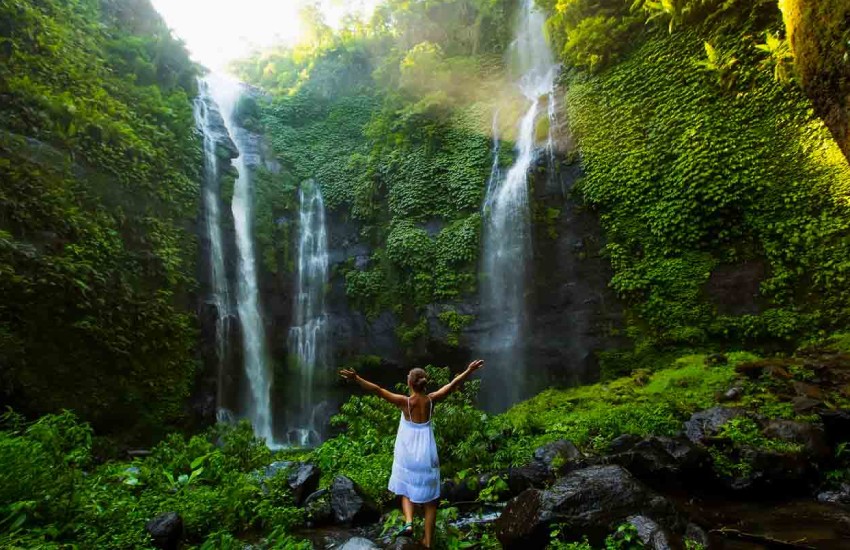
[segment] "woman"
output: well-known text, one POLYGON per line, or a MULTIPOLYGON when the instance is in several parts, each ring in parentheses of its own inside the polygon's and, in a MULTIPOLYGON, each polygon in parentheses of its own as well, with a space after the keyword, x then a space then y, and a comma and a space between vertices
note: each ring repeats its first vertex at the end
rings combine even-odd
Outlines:
POLYGON ((469 364, 466 370, 440 389, 429 394, 425 393, 428 380, 425 371, 420 368, 411 369, 407 378, 409 392, 407 396, 393 393, 360 377, 353 369, 342 369, 339 374, 345 379, 356 382, 363 388, 377 395, 402 410, 395 444, 394 459, 388 489, 401 497, 405 523, 399 534, 410 536, 413 532, 414 504, 424 505, 425 515, 425 532, 422 544, 430 549, 436 522, 436 512, 440 489, 439 463, 432 422, 433 405, 457 390, 466 378, 485 364, 481 359, 469 364))

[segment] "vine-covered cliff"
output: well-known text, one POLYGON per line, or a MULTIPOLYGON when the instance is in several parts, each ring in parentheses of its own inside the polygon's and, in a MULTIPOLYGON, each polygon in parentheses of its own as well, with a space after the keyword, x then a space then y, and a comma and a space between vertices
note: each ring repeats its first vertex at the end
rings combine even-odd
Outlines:
POLYGON ((5 1, 0 4, 0 271, 0 378, 4 402, 32 415, 72 407, 101 430, 142 434, 158 433, 181 416, 193 379, 197 335, 190 293, 195 289, 197 249, 193 232, 199 197, 200 152, 192 115, 196 67, 147 1, 5 1))

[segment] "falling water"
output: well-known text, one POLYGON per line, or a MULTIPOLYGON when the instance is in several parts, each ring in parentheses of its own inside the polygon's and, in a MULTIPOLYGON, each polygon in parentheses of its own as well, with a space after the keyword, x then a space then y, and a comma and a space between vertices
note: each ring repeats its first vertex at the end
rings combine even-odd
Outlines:
POLYGON ((209 245, 210 283, 210 294, 207 299, 215 307, 216 313, 215 333, 217 370, 216 401, 217 414, 223 407, 224 368, 227 355, 228 329, 227 319, 230 312, 230 299, 225 267, 219 199, 220 188, 218 162, 216 151, 216 143, 221 139, 230 137, 217 135, 211 121, 210 105, 212 101, 210 96, 208 82, 198 79, 199 94, 194 103, 194 111, 196 124, 203 134, 204 160, 204 181, 203 190, 204 226, 209 245))
POLYGON ((206 78, 212 96, 220 108, 225 125, 240 155, 232 161, 238 173, 231 207, 234 220, 238 253, 237 309, 242 330, 244 367, 248 385, 249 398, 246 409, 246 416, 251 421, 256 435, 266 440, 267 444, 272 444, 271 407, 270 397, 272 376, 268 361, 263 324, 259 306, 255 256, 252 238, 252 193, 250 177, 245 158, 246 142, 245 132, 234 120, 235 108, 242 94, 241 83, 219 75, 211 75, 206 78))
POLYGON ((298 259, 297 292, 294 304, 294 322, 289 334, 289 347, 295 357, 298 381, 298 407, 293 420, 288 421, 291 444, 302 446, 315 445, 321 441, 320 427, 317 421, 317 409, 322 403, 318 402, 317 389, 324 386, 321 379, 326 372, 328 356, 326 335, 325 288, 328 281, 328 253, 324 203, 319 186, 311 181, 307 181, 299 188, 300 212, 298 259))
POLYGON ((535 6, 534 0, 524 0, 512 48, 512 52, 519 75, 517 86, 529 105, 517 126, 516 161, 504 175, 494 167, 485 200, 485 211, 481 298, 482 318, 487 329, 480 343, 480 351, 488 364, 485 374, 482 398, 486 407, 492 410, 502 410, 526 395, 522 385, 527 376, 524 363, 525 288, 531 252, 530 219, 527 175, 541 148, 535 140, 538 117, 542 111, 553 117, 554 80, 558 70, 543 32, 545 17, 535 6), (541 110, 541 98, 545 98, 547 111, 541 110))

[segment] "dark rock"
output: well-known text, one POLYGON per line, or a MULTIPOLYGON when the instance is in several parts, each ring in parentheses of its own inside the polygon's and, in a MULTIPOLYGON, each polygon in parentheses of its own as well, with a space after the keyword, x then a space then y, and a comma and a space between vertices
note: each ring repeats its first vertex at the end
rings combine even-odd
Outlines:
POLYGON ((370 500, 352 480, 344 476, 336 476, 330 488, 330 499, 334 522, 342 524, 352 524, 356 525, 368 523, 379 520, 380 513, 376 504, 370 500))
POLYGON ((544 445, 538 448, 534 452, 534 457, 535 461, 540 462, 547 470, 553 474, 563 473, 567 470, 570 463, 576 463, 581 461, 584 457, 580 450, 571 442, 566 440, 558 440, 544 445))
POLYGON ((612 440, 609 446, 609 453, 621 453, 629 450, 639 442, 643 440, 641 437, 633 434, 623 434, 612 440))
POLYGON ((706 450, 684 438, 650 437, 631 446, 627 451, 611 455, 605 458, 605 462, 617 464, 624 467, 641 480, 655 486, 672 487, 695 484, 704 481, 704 477, 698 474, 708 469, 710 458, 706 450))
POLYGON ((804 396, 797 396, 791 400, 796 413, 807 413, 824 407, 824 403, 820 400, 814 399, 804 396))
POLYGON ((756 314, 762 312, 764 305, 761 299, 760 284, 764 280, 767 269, 766 262, 759 260, 749 260, 741 262, 720 264, 713 269, 704 287, 705 294, 719 313, 726 315, 756 314))
POLYGON ((333 520, 333 510, 331 504, 330 492, 326 489, 315 492, 307 497, 304 502, 303 506, 306 512, 308 527, 318 527, 330 524, 333 520))
POLYGON ((751 447, 742 447, 736 451, 737 458, 740 462, 749 465, 742 471, 736 471, 732 476, 722 476, 722 480, 730 490, 749 492, 759 496, 776 495, 784 495, 804 492, 813 480, 814 464, 801 453, 787 453, 751 447))
POLYGON ((719 432, 720 428, 732 419, 745 416, 746 412, 744 410, 736 408, 715 407, 692 414, 689 420, 684 423, 684 428, 685 434, 692 443, 705 444, 707 439, 716 436, 719 432))
POLYGON ((819 459, 831 458, 832 453, 826 442, 826 438, 823 427, 810 423, 785 420, 770 420, 763 431, 763 435, 770 438, 777 439, 790 443, 802 445, 804 453, 812 458, 819 459))
POLYGON ((834 447, 841 442, 850 441, 850 411, 846 410, 829 410, 818 413, 824 427, 825 435, 830 446, 834 447))
POLYGON ((850 507, 850 484, 845 484, 840 485, 842 486, 836 490, 818 492, 817 499, 820 502, 850 507))
POLYGON ((441 486, 440 499, 447 500, 451 503, 464 502, 470 502, 476 500, 480 489, 477 477, 463 480, 457 479, 452 479, 444 480, 441 486))
POLYGON ((157 517, 147 522, 145 528, 152 540, 152 544, 156 547, 165 550, 176 550, 180 543, 183 533, 183 521, 180 515, 174 512, 168 512, 157 517))
POLYGON ((705 549, 710 548, 710 540, 707 533, 699 526, 693 523, 689 523, 686 528, 684 538, 686 542, 691 541, 695 544, 705 549))
POLYGON ((509 469, 507 473, 506 479, 510 492, 510 496, 515 496, 527 489, 532 488, 542 488, 554 478, 543 462, 538 461, 534 461, 526 465, 509 469))
POLYGON ((289 474, 288 481, 288 486, 292 489, 294 501, 297 506, 301 505, 306 497, 317 490, 321 474, 320 469, 312 464, 305 463, 300 465, 289 474))
POLYGON ((279 472, 284 472, 292 468, 296 463, 289 461, 276 461, 269 465, 264 468, 262 475, 263 479, 268 479, 276 476, 279 472))
POLYGON ((738 401, 743 394, 743 390, 740 386, 736 386, 731 388, 724 393, 720 396, 719 401, 724 402, 738 401))
POLYGON ((377 550, 379 547, 375 543, 368 539, 361 537, 353 537, 340 546, 339 545, 339 550, 377 550))
POLYGON ((788 367, 795 363, 791 360, 780 358, 771 358, 741 363, 735 366, 735 371, 748 377, 752 380, 764 375, 781 380, 787 380, 791 378, 788 367))
POLYGON ((672 525, 678 522, 677 512, 671 503, 644 485, 620 466, 608 465, 591 467, 577 470, 558 480, 547 490, 529 489, 508 503, 499 519, 495 523, 497 537, 505 548, 543 547, 547 543, 551 526, 555 524, 564 524, 564 532, 586 535, 593 540, 600 541, 615 527, 637 512, 650 515, 663 525, 672 525))
POLYGON ((673 547, 670 542, 670 537, 662 527, 653 520, 645 516, 639 515, 628 517, 628 523, 634 526, 637 531, 638 536, 645 546, 647 548, 654 550, 672 550, 673 547))
POLYGON ((815 400, 822 401, 825 399, 825 395, 822 389, 817 386, 798 381, 795 381, 791 384, 794 390, 797 395, 810 398, 815 400))

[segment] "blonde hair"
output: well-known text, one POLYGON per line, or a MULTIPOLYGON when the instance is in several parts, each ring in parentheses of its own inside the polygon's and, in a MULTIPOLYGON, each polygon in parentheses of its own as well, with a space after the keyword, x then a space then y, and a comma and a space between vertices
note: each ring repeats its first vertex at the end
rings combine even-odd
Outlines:
POLYGON ((415 392, 419 393, 423 393, 426 388, 428 380, 427 374, 423 368, 414 368, 409 373, 408 378, 408 382, 415 392))

